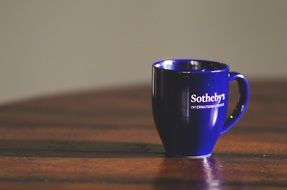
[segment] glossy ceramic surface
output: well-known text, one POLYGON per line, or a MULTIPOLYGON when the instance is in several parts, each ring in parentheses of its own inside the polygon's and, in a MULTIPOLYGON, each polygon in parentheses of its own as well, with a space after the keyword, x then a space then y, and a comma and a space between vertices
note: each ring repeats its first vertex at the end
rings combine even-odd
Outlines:
POLYGON ((166 151, 167 156, 185 156, 196 157, 207 156, 211 154, 216 142, 221 135, 229 130, 239 120, 246 108, 248 101, 248 85, 246 80, 243 75, 235 72, 230 72, 228 65, 221 63, 212 61, 185 59, 177 59, 175 60, 165 60, 159 61, 153 64, 152 71, 153 78, 152 83, 152 104, 154 121, 163 144, 166 151), (240 97, 237 106, 231 115, 227 118, 227 114, 229 91, 229 83, 234 80, 238 81, 240 97))

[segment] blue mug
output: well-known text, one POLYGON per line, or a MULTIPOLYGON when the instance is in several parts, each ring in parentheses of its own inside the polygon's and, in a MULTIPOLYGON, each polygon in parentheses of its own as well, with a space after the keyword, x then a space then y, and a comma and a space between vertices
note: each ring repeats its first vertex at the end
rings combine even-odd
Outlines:
POLYGON ((162 142, 166 151, 166 156, 174 156, 203 157, 210 156, 219 137, 230 129, 240 118, 246 109, 248 101, 248 84, 246 79, 243 75, 236 72, 230 72, 229 66, 223 63, 211 61, 191 59, 174 59, 172 60, 162 60, 154 63, 152 67, 152 100, 153 116, 156 127, 162 142), (229 83, 232 81, 237 81, 239 89, 240 96, 235 109, 227 118, 229 91, 229 83))

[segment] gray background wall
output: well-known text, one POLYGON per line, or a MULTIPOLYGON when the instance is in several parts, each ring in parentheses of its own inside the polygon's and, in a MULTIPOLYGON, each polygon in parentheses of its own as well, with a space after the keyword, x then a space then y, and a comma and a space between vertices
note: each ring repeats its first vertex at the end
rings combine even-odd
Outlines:
POLYGON ((287 0, 180 0, 173 1, 163 0, 100 0, 96 1, 78 0, 17 0, 0 0, 0 103, 44 94, 81 89, 110 87, 150 81, 151 75, 151 63, 158 59, 169 58, 200 58, 218 60, 230 64, 232 68, 245 74, 251 79, 278 79, 287 77, 287 0))

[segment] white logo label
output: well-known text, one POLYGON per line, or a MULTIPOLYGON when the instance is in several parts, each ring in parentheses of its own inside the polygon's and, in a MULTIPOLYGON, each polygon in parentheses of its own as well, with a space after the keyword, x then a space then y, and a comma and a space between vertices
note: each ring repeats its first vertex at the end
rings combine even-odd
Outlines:
POLYGON ((191 109, 202 109, 215 108, 224 106, 224 103, 220 103, 224 100, 225 100, 226 96, 224 93, 220 94, 215 93, 210 95, 208 93, 204 93, 206 94, 200 96, 195 94, 193 94, 190 96, 191 100, 190 99, 191 103, 201 103, 200 105, 193 105, 192 104, 191 109), (216 104, 208 104, 202 105, 202 103, 214 103, 216 104))

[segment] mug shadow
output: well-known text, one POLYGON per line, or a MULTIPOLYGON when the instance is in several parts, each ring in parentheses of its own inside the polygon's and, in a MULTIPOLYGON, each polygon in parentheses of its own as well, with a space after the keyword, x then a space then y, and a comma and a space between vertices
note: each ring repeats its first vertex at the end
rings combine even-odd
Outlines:
POLYGON ((28 156, 51 157, 84 157, 103 158, 108 157, 112 158, 123 157, 161 157, 165 154, 162 145, 158 144, 129 142, 103 141, 71 141, 49 140, 5 140, 1 139, 0 142, 0 155, 5 156, 28 156))
POLYGON ((190 189, 209 189, 216 190, 221 188, 222 186, 220 168, 220 162, 213 157, 209 157, 207 158, 194 159, 184 158, 165 158, 162 162, 158 173, 155 179, 155 182, 153 188, 154 190, 169 189, 185 190, 190 189))

